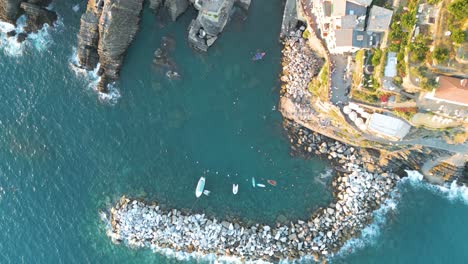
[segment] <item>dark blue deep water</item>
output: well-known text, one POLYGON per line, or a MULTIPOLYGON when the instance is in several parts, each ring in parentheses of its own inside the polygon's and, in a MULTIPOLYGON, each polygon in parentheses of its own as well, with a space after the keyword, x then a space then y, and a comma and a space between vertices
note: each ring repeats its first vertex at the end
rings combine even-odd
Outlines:
MULTIPOLYGON (((134 250, 110 243, 98 215, 99 210, 107 208, 123 194, 158 201, 171 207, 184 208, 222 218, 236 218, 246 221, 273 222, 281 215, 291 219, 306 218, 317 207, 327 204, 332 199, 328 188, 327 163, 318 159, 305 160, 289 155, 289 144, 282 128, 281 115, 275 110, 278 101, 281 46, 278 41, 282 12, 282 1, 278 0, 254 1, 246 21, 233 20, 208 54, 196 54, 186 44, 186 29, 195 12, 188 12, 175 23, 166 23, 145 8, 140 30, 127 55, 118 89, 121 98, 113 100, 101 100, 92 88, 92 78, 75 70, 70 64, 74 57, 80 16, 85 7, 84 1, 56 1, 54 8, 61 18, 56 29, 32 37, 22 46, 15 45, 0 36, 0 263, 184 263, 188 262, 151 253, 147 250, 134 250), (178 81, 170 81, 152 65, 153 53, 165 36, 175 39, 175 49, 171 54, 183 78, 178 81), (211 194, 195 202, 194 189, 198 178, 204 174, 211 194), (279 186, 262 189, 250 187, 251 177, 264 184, 268 178, 276 180, 279 186), (250 59, 258 49, 268 53, 264 60, 253 63, 250 59), (231 192, 231 183, 239 183, 239 195, 233 196, 231 192), (71 7, 80 3, 80 12, 74 12, 71 7)), ((376 216, 377 222, 365 231, 363 238, 350 243, 349 248, 332 261, 340 263, 468 263, 467 229, 468 209, 465 190, 444 191, 417 181, 408 181, 401 184, 398 196, 384 218, 382 213, 376 216)))

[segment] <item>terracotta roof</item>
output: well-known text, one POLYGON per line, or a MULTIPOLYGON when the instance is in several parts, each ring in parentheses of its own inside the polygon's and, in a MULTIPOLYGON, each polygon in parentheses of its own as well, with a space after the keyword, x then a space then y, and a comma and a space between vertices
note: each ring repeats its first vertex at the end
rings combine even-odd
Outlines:
POLYGON ((468 105, 468 79, 462 79, 454 77, 444 76, 438 76, 439 88, 435 90, 434 98, 442 99, 448 101, 458 104, 464 104, 468 105))

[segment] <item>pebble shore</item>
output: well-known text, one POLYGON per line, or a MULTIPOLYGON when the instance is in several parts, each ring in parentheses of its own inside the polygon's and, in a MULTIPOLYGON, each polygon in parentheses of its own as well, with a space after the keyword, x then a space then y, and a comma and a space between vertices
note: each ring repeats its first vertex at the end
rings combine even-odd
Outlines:
MULTIPOLYGON (((336 171, 336 175, 332 181, 333 201, 328 207, 316 210, 310 218, 273 226, 261 224, 247 225, 241 222, 229 222, 207 217, 203 214, 187 214, 175 209, 169 210, 162 209, 157 203, 122 197, 110 211, 109 215, 102 216, 109 222, 108 235, 114 243, 123 242, 132 247, 145 247, 158 251, 169 249, 179 252, 194 253, 204 255, 212 254, 221 257, 235 257, 245 261, 250 260, 260 260, 275 262, 286 259, 297 259, 311 255, 317 261, 326 259, 338 251, 348 239, 360 236, 360 231, 372 221, 372 213, 390 194, 399 179, 397 175, 390 173, 375 174, 366 171, 361 155, 357 149, 327 138, 286 120, 285 125, 294 151, 299 151, 306 155, 318 155, 331 161, 336 171)), ((288 38, 285 43, 282 80, 285 84, 283 96, 294 98, 294 102, 303 110, 303 115, 313 114, 307 111, 311 96, 307 88, 308 83, 313 76, 320 61, 308 47, 299 30, 296 35, 288 38)))

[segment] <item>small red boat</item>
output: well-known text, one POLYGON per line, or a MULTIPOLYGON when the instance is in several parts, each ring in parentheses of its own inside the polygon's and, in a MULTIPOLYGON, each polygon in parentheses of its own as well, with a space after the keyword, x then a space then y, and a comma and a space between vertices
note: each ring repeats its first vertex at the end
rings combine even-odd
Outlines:
POLYGON ((267 180, 267 181, 270 185, 275 186, 277 185, 277 182, 274 180, 267 180))

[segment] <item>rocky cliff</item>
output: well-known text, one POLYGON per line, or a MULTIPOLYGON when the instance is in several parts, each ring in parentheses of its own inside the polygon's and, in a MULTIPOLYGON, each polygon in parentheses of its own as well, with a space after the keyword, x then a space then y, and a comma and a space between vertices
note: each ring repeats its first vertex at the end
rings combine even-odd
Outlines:
POLYGON ((14 24, 17 18, 19 17, 20 13, 20 5, 22 1, 20 0, 0 0, 0 20, 8 22, 14 24))
POLYGON ((197 0, 194 2, 194 6, 199 12, 197 18, 193 20, 189 26, 189 31, 188 40, 190 45, 196 49, 204 51, 207 51, 209 47, 213 45, 221 33, 228 22, 234 10, 235 5, 242 10, 247 11, 250 5, 251 0, 220 0, 216 1, 202 0, 197 0))
POLYGON ((187 0, 166 0, 165 2, 165 6, 173 22, 174 21, 177 19, 178 16, 185 12, 189 5, 189 1, 187 0))
POLYGON ((124 55, 128 47, 132 42, 137 31, 140 18, 140 14, 143 6, 143 0, 89 0, 87 10, 81 19, 81 25, 78 37, 78 59, 81 67, 90 70, 94 68, 100 63, 99 73, 101 77, 98 87, 99 91, 103 92, 107 92, 107 84, 116 81, 123 61, 124 55))
MULTIPOLYGON (((27 23, 24 29, 25 32, 28 33, 36 32, 42 28, 44 24, 53 25, 57 18, 57 16, 55 12, 46 9, 45 7, 51 3, 51 0, 0 0, 0 20, 15 24, 18 17, 25 14, 27 18, 26 23, 27 23)), ((16 34, 9 34, 10 36, 14 36, 16 34)))

